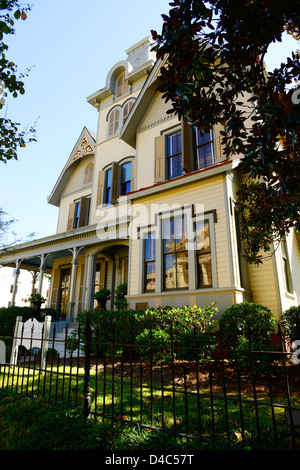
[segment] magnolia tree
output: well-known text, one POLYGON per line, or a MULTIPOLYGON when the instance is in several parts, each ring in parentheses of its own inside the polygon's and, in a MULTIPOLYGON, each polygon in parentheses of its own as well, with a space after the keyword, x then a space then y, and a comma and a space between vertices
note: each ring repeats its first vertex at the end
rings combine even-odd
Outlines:
POLYGON ((266 73, 264 58, 270 44, 281 41, 284 31, 293 34, 296 47, 299 37, 300 13, 298 0, 173 0, 169 15, 162 15, 164 21, 161 34, 152 31, 158 58, 167 58, 161 71, 159 90, 170 104, 170 113, 176 113, 179 118, 197 124, 202 131, 207 131, 220 122, 224 127, 222 142, 228 157, 243 156, 239 167, 246 177, 237 194, 237 203, 241 218, 241 235, 244 241, 246 260, 251 263, 260 263, 270 250, 274 241, 279 241, 292 226, 300 230, 300 159, 299 140, 300 118, 300 84, 298 89, 300 63, 297 51, 277 68, 266 73))
POLYGON ((6 102, 7 96, 10 95, 15 98, 20 94, 25 94, 23 78, 28 73, 22 74, 18 73, 16 64, 7 57, 8 47, 4 42, 5 35, 10 35, 15 33, 14 25, 16 20, 20 19, 25 20, 27 16, 26 11, 30 9, 29 7, 25 8, 21 7, 18 1, 14 0, 0 0, 0 110, 4 111, 0 119, 0 161, 5 163, 9 160, 13 159, 17 159, 17 149, 25 146, 27 142, 35 140, 35 128, 21 130, 19 123, 14 122, 7 117, 6 102))

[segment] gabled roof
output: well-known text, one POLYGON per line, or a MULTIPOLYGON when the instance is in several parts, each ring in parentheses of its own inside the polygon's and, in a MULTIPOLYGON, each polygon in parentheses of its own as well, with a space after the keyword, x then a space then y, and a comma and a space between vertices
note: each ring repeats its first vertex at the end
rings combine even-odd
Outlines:
POLYGON ((69 157, 48 199, 48 203, 59 207, 61 195, 71 175, 78 163, 80 161, 85 157, 93 155, 95 150, 94 149, 96 142, 96 137, 94 133, 85 127, 84 127, 69 157))
POLYGON ((144 84, 142 89, 135 102, 123 126, 120 131, 120 138, 130 145, 135 148, 136 146, 136 132, 140 124, 157 92, 158 83, 157 79, 159 75, 161 67, 163 66, 167 59, 167 57, 162 60, 160 59, 157 60, 152 69, 144 84))

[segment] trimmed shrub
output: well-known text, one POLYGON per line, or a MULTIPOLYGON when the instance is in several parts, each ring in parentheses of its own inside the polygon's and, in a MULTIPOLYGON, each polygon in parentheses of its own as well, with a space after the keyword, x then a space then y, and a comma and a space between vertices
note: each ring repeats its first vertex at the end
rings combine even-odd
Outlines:
POLYGON ((274 333, 276 322, 271 312, 268 308, 259 304, 244 302, 246 303, 235 304, 226 308, 220 320, 220 327, 223 335, 224 343, 228 346, 232 346, 237 344, 242 337, 252 341, 253 343, 258 342, 266 345, 270 343, 274 333))
POLYGON ((300 306, 293 306, 281 314, 280 322, 283 327, 284 333, 287 339, 288 343, 290 347, 295 339, 296 333, 296 324, 297 318, 298 316, 300 322, 300 306))
POLYGON ((276 323, 271 311, 266 307, 259 304, 244 302, 246 303, 237 304, 227 307, 220 320, 220 328, 224 346, 229 348, 230 352, 230 359, 233 359, 236 366, 241 367, 249 367, 250 363, 254 361, 257 369, 261 371, 268 367, 272 359, 270 354, 266 353, 256 354, 249 351, 271 351, 276 349, 270 345, 273 336, 276 323))
POLYGON ((146 328, 136 337, 135 342, 137 346, 137 352, 141 360, 147 362, 152 362, 152 364, 164 364, 170 362, 172 359, 171 338, 169 333, 162 329, 154 329, 154 330, 146 328))

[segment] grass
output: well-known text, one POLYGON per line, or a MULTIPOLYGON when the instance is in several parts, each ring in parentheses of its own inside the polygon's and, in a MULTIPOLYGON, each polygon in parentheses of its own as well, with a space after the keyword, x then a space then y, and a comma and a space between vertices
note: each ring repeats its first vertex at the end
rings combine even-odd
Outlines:
POLYGON ((31 434, 38 435, 44 427, 53 437, 43 438, 40 446, 60 448, 65 445, 81 448, 125 449, 136 448, 166 448, 162 446, 178 448, 222 448, 275 449, 277 444, 279 449, 288 449, 291 442, 290 432, 286 423, 282 397, 273 397, 273 403, 280 406, 273 406, 265 393, 258 393, 256 403, 249 391, 242 394, 242 402, 238 400, 239 396, 236 389, 226 390, 226 401, 223 391, 214 387, 211 394, 208 383, 202 383, 197 395, 195 383, 179 380, 174 384, 167 375, 165 369, 157 367, 154 376, 149 375, 149 371, 122 368, 119 363, 118 368, 102 367, 98 370, 92 367, 90 383, 92 402, 92 412, 98 415, 97 420, 92 419, 87 423, 82 417, 81 409, 83 397, 84 369, 62 365, 50 367, 42 374, 34 367, 7 366, 0 371, 0 388, 5 389, 4 403, 9 403, 9 414, 1 413, 0 443, 5 440, 4 446, 29 445, 26 439, 35 440, 31 434), (4 438, 3 428, 7 431, 10 420, 11 426, 9 433, 12 437, 4 438), (31 397, 40 396, 38 400, 21 400, 24 395, 31 397), (190 439, 175 437, 173 433, 189 435, 190 439), (22 437, 18 445, 13 441, 16 434, 22 437), (22 418, 19 417, 19 410, 24 406, 22 418), (60 405, 51 408, 44 403, 60 405), (276 424, 276 433, 274 433, 273 417, 276 424), (64 437, 70 436, 71 445, 64 437), (256 432, 259 425, 260 435, 256 432), (60 434, 64 443, 60 443, 60 434))

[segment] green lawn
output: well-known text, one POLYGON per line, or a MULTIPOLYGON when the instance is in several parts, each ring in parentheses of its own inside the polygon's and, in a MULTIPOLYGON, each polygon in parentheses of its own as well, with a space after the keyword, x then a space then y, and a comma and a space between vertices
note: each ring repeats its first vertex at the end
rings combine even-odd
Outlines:
MULTIPOLYGON (((157 367, 153 376, 138 369, 124 368, 120 367, 92 368, 90 381, 91 407, 92 414, 100 424, 107 425, 113 420, 117 423, 131 423, 143 428, 145 433, 152 433, 156 429, 183 434, 200 440, 205 447, 215 444, 218 449, 222 446, 271 449, 275 448, 288 449, 292 440, 286 421, 284 407, 286 400, 281 396, 275 396, 271 399, 263 392, 257 393, 257 402, 249 389, 239 395, 237 387, 232 385, 231 389, 224 390, 214 385, 210 394, 209 382, 199 384, 197 394, 197 384, 189 382, 180 376, 174 384, 164 369, 157 367), (271 402, 277 406, 270 406, 271 402)), ((37 396, 44 401, 78 409, 83 404, 84 369, 70 366, 49 366, 44 373, 39 373, 38 369, 33 367, 27 368, 20 366, 0 368, 0 388, 19 394, 33 397, 37 396)), ((299 405, 299 394, 298 401, 293 398, 293 403, 299 405)))

